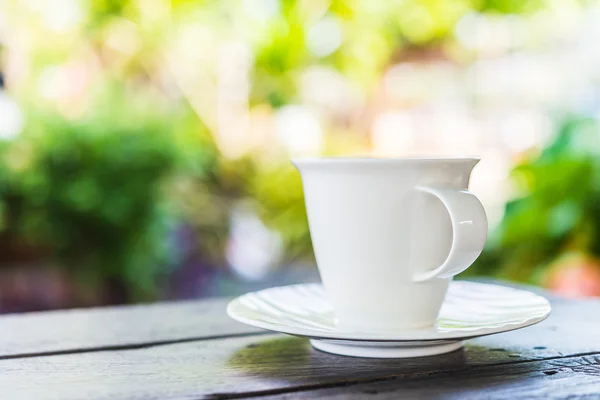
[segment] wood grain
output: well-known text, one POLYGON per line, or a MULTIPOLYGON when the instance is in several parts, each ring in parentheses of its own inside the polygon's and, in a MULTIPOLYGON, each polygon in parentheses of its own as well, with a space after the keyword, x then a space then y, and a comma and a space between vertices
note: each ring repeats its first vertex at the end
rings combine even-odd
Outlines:
POLYGON ((0 317, 0 359, 54 353, 62 353, 127 348, 235 335, 254 334, 265 331, 238 323, 227 317, 225 309, 229 299, 210 299, 212 300, 179 302, 105 308, 79 309, 74 310, 6 315, 0 317))
POLYGON ((0 359, 48 354, 55 354, 139 347, 225 336, 236 336, 250 334, 259 334, 265 331, 232 321, 226 314, 225 309, 230 298, 142 305, 17 314, 0 316, 0 359))
POLYGON ((464 350, 436 357, 396 360, 359 359, 331 355, 311 349, 308 340, 269 333, 234 322, 225 315, 226 299, 2 316, 0 320, 0 387, 2 398, 37 399, 160 399, 237 398, 251 396, 343 398, 347 397, 404 398, 442 397, 455 398, 501 398, 525 396, 562 397, 569 395, 600 397, 600 300, 574 301, 552 298, 553 313, 545 322, 526 329, 481 338, 468 342, 464 350))
MULTIPOLYGON (((539 374, 538 382, 525 387, 531 394, 538 385, 544 385, 547 380, 561 379, 568 373, 573 375, 573 384, 583 394, 595 390, 591 376, 598 382, 597 365, 600 352, 600 321, 592 316, 599 315, 600 301, 589 300, 576 302, 563 301, 556 303, 554 314, 541 324, 522 330, 481 338, 467 343, 467 349, 436 357, 396 360, 384 360, 341 357, 316 351, 303 339, 273 334, 244 337, 233 337, 136 349, 16 359, 0 361, 0 387, 7 398, 32 399, 105 399, 154 398, 167 399, 230 398, 291 393, 292 398, 311 390, 320 390, 319 395, 334 397, 364 391, 390 392, 390 398, 408 382, 421 382, 407 388, 430 390, 423 395, 435 396, 439 377, 442 391, 455 380, 471 395, 485 389, 485 382, 489 380, 491 388, 512 387, 520 376, 511 372, 516 368, 524 368, 522 373, 527 377, 539 374), (549 368, 558 369, 560 374, 544 374, 549 368), (482 370, 497 368, 486 375, 482 370)), ((305 397, 313 398, 313 392, 308 392, 305 397)))
POLYGON ((467 399, 515 399, 526 398, 553 399, 600 398, 600 356, 583 356, 497 366, 472 368, 460 371, 446 372, 419 377, 396 377, 372 383, 321 389, 308 392, 295 392, 262 397, 269 400, 300 399, 363 399, 367 398, 388 399, 424 399, 437 398, 462 400, 467 399))

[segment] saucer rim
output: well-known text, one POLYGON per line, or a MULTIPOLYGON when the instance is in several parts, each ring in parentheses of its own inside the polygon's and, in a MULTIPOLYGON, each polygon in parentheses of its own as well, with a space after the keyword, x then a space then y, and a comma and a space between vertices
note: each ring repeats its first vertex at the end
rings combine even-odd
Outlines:
POLYGON ((458 331, 452 328, 448 328, 443 332, 432 330, 431 328, 407 330, 392 332, 334 332, 328 333, 314 330, 309 327, 305 327, 278 325, 246 317, 236 310, 236 307, 247 308, 239 303, 244 296, 252 295, 267 290, 289 288, 310 285, 321 285, 321 283, 307 283, 279 286, 251 292, 237 297, 229 302, 227 308, 227 313, 232 319, 245 324, 278 333, 318 340, 333 340, 357 342, 399 343, 414 342, 449 341, 462 341, 489 335, 508 332, 531 326, 541 322, 548 318, 552 311, 552 306, 546 298, 529 290, 519 289, 496 284, 466 281, 462 280, 460 284, 487 286, 532 294, 544 302, 546 307, 544 314, 533 316, 523 321, 508 323, 499 326, 475 328, 470 332, 458 331))

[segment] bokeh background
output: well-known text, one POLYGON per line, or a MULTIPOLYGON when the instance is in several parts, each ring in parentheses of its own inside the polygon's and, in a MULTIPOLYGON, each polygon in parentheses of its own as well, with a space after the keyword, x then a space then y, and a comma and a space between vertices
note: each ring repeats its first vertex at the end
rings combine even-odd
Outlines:
POLYGON ((600 3, 594 1, 540 0, 2 0, 0 8, 0 312, 9 312, 235 294, 271 285, 317 280, 298 173, 289 162, 290 157, 310 155, 365 155, 379 157, 439 155, 480 155, 482 160, 473 173, 471 190, 481 198, 490 216, 490 238, 484 254, 466 274, 494 276, 543 286, 570 296, 600 296, 600 3))

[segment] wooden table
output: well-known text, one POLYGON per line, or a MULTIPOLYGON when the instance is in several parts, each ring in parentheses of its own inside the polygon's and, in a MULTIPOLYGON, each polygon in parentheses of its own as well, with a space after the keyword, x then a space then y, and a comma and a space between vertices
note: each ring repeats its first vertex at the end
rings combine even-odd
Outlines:
POLYGON ((217 299, 148 305, 0 316, 0 399, 221 399, 255 397, 274 399, 353 398, 393 399, 408 398, 478 398, 493 399, 532 398, 600 398, 600 299, 570 300, 550 297, 554 313, 545 321, 531 328, 469 341, 464 349, 441 356, 395 360, 359 359, 326 354, 312 349, 307 340, 263 331, 234 322, 225 315, 226 299, 217 299))

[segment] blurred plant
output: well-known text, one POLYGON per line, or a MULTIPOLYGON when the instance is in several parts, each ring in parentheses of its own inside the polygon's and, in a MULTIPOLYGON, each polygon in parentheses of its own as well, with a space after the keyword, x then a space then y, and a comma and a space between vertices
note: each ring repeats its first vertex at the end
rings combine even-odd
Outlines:
MULTIPOLYGON (((0 204, 4 232, 1 236, 22 239, 89 282, 118 281, 132 300, 157 295, 157 279, 174 263, 177 249, 168 241, 174 224, 181 223, 193 229, 198 251, 214 265, 223 264, 232 210, 240 200, 253 206, 266 225, 279 233, 288 259, 312 258, 311 249, 299 175, 289 163, 289 156, 304 152, 354 151, 368 146, 370 100, 380 90, 384 70, 407 55, 451 57, 455 26, 466 15, 482 13, 527 13, 541 7, 542 1, 486 0, 295 1, 283 0, 225 0, 221 1, 159 0, 148 2, 137 0, 62 0, 60 8, 50 2, 8 0, 0 3, 3 66, 7 73, 10 94, 29 110, 53 110, 27 113, 27 131, 17 139, 0 141, 0 204), (298 106, 286 119, 279 120, 285 105, 298 106), (295 128, 282 133, 277 124, 295 128)), ((505 244, 542 261, 551 246, 539 231, 540 250, 532 255, 506 239, 505 244)))
POLYGON ((155 296, 157 292, 157 279, 172 262, 172 245, 168 242, 173 223, 173 214, 169 204, 165 185, 177 166, 178 156, 172 128, 156 109, 145 109, 146 104, 134 106, 132 96, 127 96, 127 107, 123 107, 123 93, 109 95, 111 99, 102 99, 102 107, 92 107, 89 114, 72 121, 51 112, 30 112, 27 130, 12 143, 3 143, 0 154, 3 168, 0 196, 3 200, 3 227, 6 235, 23 238, 31 247, 40 249, 70 271, 85 284, 84 288, 110 281, 123 287, 126 299, 141 299, 155 296))
MULTIPOLYGON (((552 143, 538 155, 530 157, 513 169, 511 179, 515 186, 518 194, 517 198, 506 205, 505 216, 497 230, 491 235, 486 250, 469 273, 484 274, 496 274, 510 279, 540 284, 547 281, 548 266, 562 255, 574 252, 585 255, 587 261, 600 257, 600 126, 597 119, 578 117, 569 117, 563 121, 552 143)), ((566 267, 565 262, 560 262, 561 267, 566 267)), ((582 264, 578 258, 574 264, 582 264)))
POLYGON ((252 80, 257 83, 253 88, 251 99, 253 103, 268 103, 276 107, 292 102, 297 98, 297 76, 305 67, 317 65, 329 65, 350 79, 353 84, 368 92, 379 79, 383 70, 392 60, 401 58, 405 51, 427 51, 433 48, 442 48, 453 39, 454 28, 461 18, 470 13, 516 14, 533 12, 543 6, 543 2, 538 0, 524 2, 511 0, 450 0, 440 1, 404 0, 376 1, 369 0, 349 1, 342 0, 322 1, 256 1, 244 1, 249 7, 255 6, 257 10, 245 10, 250 18, 245 17, 239 10, 223 6, 234 20, 242 19, 241 29, 251 41, 256 57, 252 80), (272 8, 266 7, 267 4, 274 4, 272 8))
POLYGON ((289 162, 287 165, 269 169, 256 175, 252 181, 249 190, 249 194, 257 202, 260 216, 267 225, 281 234, 287 260, 312 259, 312 248, 308 226, 302 186, 299 173, 289 162))

